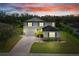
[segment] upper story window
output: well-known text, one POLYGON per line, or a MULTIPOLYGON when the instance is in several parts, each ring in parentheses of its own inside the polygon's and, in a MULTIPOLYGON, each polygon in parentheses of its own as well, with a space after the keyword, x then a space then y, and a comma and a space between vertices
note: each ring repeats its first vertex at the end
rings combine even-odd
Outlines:
POLYGON ((28 22, 28 27, 32 27, 32 22, 28 22))
POLYGON ((55 22, 52 22, 52 26, 55 27, 55 22))
POLYGON ((45 23, 41 22, 40 21, 39 26, 44 26, 44 24, 45 23))

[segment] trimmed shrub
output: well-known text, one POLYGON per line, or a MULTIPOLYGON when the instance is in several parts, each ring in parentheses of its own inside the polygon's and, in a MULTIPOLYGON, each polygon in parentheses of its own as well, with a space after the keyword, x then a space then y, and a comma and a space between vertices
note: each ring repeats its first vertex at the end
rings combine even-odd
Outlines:
POLYGON ((44 38, 43 41, 57 41, 57 39, 55 38, 44 38))

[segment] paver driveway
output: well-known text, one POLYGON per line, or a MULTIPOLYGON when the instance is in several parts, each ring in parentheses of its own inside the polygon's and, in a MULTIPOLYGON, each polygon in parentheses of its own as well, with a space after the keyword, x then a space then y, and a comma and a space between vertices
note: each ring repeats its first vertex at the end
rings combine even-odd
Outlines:
POLYGON ((34 28, 32 28, 30 29, 25 26, 24 27, 24 35, 23 35, 21 40, 17 43, 9 53, 1 53, 0 55, 7 55, 18 56, 22 56, 31 55, 29 54, 32 44, 35 42, 41 41, 35 37, 34 32, 34 28))
POLYGON ((30 49, 33 43, 39 41, 35 36, 23 36, 23 37, 15 46, 10 52, 9 54, 11 55, 15 55, 15 56, 20 55, 23 56, 21 55, 25 56, 23 55, 29 55, 30 49))
POLYGON ((25 25, 23 31, 24 33, 23 38, 20 40, 10 52, 9 54, 12 55, 16 55, 14 56, 19 55, 23 56, 21 55, 25 56, 23 55, 29 55, 30 50, 33 43, 41 40, 38 40, 35 36, 34 32, 34 28, 27 28, 25 25))

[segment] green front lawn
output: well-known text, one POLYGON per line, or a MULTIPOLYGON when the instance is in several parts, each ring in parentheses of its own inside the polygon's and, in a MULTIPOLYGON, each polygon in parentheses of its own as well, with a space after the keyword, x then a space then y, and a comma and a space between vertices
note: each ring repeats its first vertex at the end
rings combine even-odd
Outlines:
POLYGON ((79 54, 79 47, 77 43, 76 42, 78 42, 79 44, 78 40, 76 41, 76 38, 72 35, 67 32, 62 32, 61 35, 61 39, 65 42, 50 41, 52 42, 36 42, 32 45, 31 50, 30 52, 33 53, 62 53, 69 54, 67 53, 74 54, 79 54))
POLYGON ((60 52, 60 47, 59 43, 53 42, 54 43, 50 42, 47 42, 43 43, 39 42, 35 42, 37 43, 34 43, 31 49, 31 52, 34 53, 50 53, 54 52, 52 53, 59 52, 60 52))

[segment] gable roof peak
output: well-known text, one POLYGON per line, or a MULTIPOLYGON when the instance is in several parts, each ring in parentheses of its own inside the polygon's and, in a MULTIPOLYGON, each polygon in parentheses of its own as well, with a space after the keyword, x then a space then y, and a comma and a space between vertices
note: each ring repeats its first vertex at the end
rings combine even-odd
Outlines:
POLYGON ((49 25, 47 26, 42 28, 44 32, 45 31, 60 31, 58 29, 49 25))
POLYGON ((28 21, 45 21, 39 18, 32 18, 27 20, 28 21))

